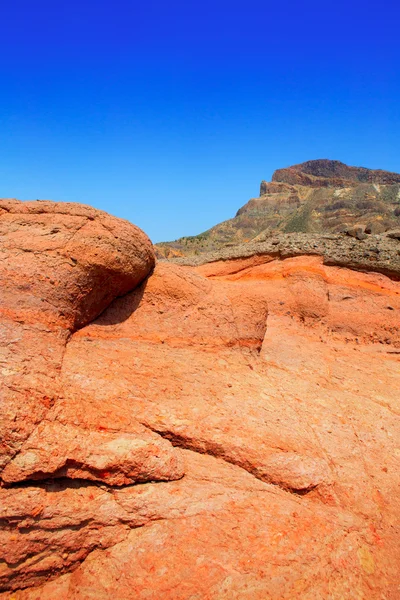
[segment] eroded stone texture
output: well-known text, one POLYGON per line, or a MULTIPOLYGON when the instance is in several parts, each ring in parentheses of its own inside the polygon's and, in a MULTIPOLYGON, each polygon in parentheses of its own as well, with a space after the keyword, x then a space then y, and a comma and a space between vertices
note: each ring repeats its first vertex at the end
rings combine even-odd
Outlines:
POLYGON ((24 441, 46 414, 61 392, 59 375, 66 342, 71 332, 99 315, 112 299, 132 289, 145 278, 154 266, 154 256, 151 244, 146 235, 133 225, 91 208, 79 205, 47 202, 22 202, 9 200, 0 202, 0 360, 1 378, 0 467, 4 466, 19 450, 24 441))
POLYGON ((151 278, 136 290, 118 301, 102 316, 90 330, 86 330, 89 337, 93 334, 95 338, 105 332, 107 336, 127 337, 143 341, 167 343, 173 346, 193 346, 200 347, 229 346, 246 346, 257 350, 261 348, 266 328, 268 306, 264 295, 256 286, 245 283, 235 286, 221 282, 213 283, 193 271, 174 265, 159 263, 151 278))
POLYGON ((381 566, 382 554, 374 548, 374 534, 361 518, 345 510, 325 506, 290 494, 255 479, 242 470, 215 458, 182 451, 186 466, 186 477, 177 482, 131 486, 121 490, 105 489, 76 483, 69 487, 56 483, 37 487, 28 494, 19 494, 7 510, 7 516, 19 524, 13 548, 8 551, 7 560, 17 562, 26 555, 28 548, 35 551, 35 560, 23 562, 16 568, 27 582, 36 580, 52 569, 69 569, 88 554, 91 548, 98 547, 77 570, 37 589, 13 593, 14 598, 110 598, 189 598, 194 595, 203 598, 289 598, 298 593, 310 598, 332 594, 374 596, 378 591, 373 575, 381 566), (34 529, 40 518, 43 524, 41 529, 34 529), (109 545, 113 546, 108 552, 100 549, 109 545))
POLYGON ((196 270, 213 280, 231 281, 256 285, 267 300, 271 314, 278 316, 288 316, 307 325, 308 330, 315 330, 324 335, 326 341, 336 338, 348 341, 380 342, 389 346, 400 347, 400 283, 380 273, 363 273, 346 268, 326 265, 322 256, 301 256, 282 259, 266 254, 261 256, 206 263, 196 270))
POLYGON ((124 485, 132 483, 153 480, 165 480, 179 478, 183 475, 183 469, 170 443, 156 435, 139 424, 115 432, 109 430, 109 423, 106 430, 96 431, 82 427, 81 423, 75 427, 70 421, 63 424, 55 419, 50 421, 52 413, 34 431, 15 457, 5 468, 2 473, 2 480, 7 484, 28 480, 45 479, 49 477, 64 477, 103 481, 111 485, 124 485))
POLYGON ((397 600, 399 565, 399 402, 396 390, 400 389, 399 348, 400 283, 383 274, 357 272, 342 266, 328 266, 320 256, 280 257, 265 254, 193 267, 159 264, 149 278, 123 297, 115 300, 96 320, 72 333, 57 372, 59 393, 3 471, 4 486, 0 489, 0 581, 5 599, 162 599, 171 600, 342 598, 397 600))

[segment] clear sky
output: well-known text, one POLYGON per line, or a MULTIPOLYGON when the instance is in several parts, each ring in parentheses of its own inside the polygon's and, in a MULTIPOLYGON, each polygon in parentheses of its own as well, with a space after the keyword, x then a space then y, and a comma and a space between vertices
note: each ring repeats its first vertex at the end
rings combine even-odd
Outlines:
POLYGON ((333 158, 353 165, 400 171, 400 80, 399 3, 395 0, 334 0, 212 0, 68 0, 8 0, 0 4, 0 197, 61 200, 86 203, 137 223, 155 242, 196 234, 231 216, 250 198, 258 195, 260 180, 270 178, 274 169, 316 158, 333 158))

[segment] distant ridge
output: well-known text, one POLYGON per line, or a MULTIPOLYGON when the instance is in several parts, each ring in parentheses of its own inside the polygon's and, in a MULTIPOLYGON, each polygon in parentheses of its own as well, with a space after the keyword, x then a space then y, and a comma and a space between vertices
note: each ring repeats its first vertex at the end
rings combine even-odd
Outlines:
POLYGON ((184 237, 172 242, 165 242, 156 245, 156 251, 159 257, 189 256, 215 251, 228 246, 265 240, 275 233, 341 233, 358 226, 372 233, 380 233, 400 227, 400 174, 386 171, 349 166, 337 160, 318 159, 276 170, 273 175, 272 182, 262 181, 260 187, 260 197, 251 199, 238 210, 235 217, 223 222, 196 236, 184 237))
POLYGON ((390 172, 382 170, 374 170, 361 167, 355 167, 349 166, 339 161, 326 159, 317 159, 275 171, 272 177, 272 182, 277 182, 316 187, 324 186, 329 187, 346 187, 349 185, 355 185, 359 183, 370 183, 390 185, 391 184, 400 183, 400 174, 390 172))

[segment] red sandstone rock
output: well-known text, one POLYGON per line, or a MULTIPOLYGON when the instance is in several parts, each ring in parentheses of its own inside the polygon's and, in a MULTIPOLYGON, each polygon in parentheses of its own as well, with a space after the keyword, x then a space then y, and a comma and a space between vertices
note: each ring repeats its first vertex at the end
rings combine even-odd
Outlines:
MULTIPOLYGON (((92 598, 190 600, 239 599, 352 598, 397 600, 399 565, 399 477, 400 435, 398 421, 400 283, 384 275, 324 265, 322 257, 298 257, 281 260, 271 256, 257 256, 189 268, 160 263, 148 279, 137 285, 147 272, 131 283, 133 291, 114 302, 93 322, 67 336, 77 326, 73 311, 83 314, 79 304, 70 305, 68 319, 56 311, 67 302, 67 294, 62 291, 52 317, 57 326, 43 325, 39 309, 32 316, 24 343, 16 339, 10 311, 4 323, 2 343, 8 350, 6 367, 15 369, 26 390, 39 390, 25 407, 19 393, 12 397, 21 417, 3 423, 8 438, 18 431, 18 454, 8 453, 0 490, 0 582, 4 598, 68 600, 92 598), (35 413, 33 400, 53 385, 52 397, 35 413)), ((7 279, 8 287, 21 285, 16 273, 7 279)), ((39 283, 26 306, 38 303, 39 283)), ((18 303, 9 291, 10 310, 18 303)))
POLYGON ((114 298, 132 289, 145 278, 154 265, 154 256, 150 242, 145 234, 132 225, 86 206, 46 202, 1 201, 0 206, 0 239, 1 243, 0 290, 0 328, 2 391, 2 417, 0 427, 0 467, 5 465, 18 450, 61 393, 58 376, 60 371, 65 345, 70 332, 97 317, 114 298))
POLYGON ((151 278, 146 281, 132 293, 114 303, 110 310, 103 314, 91 329, 85 331, 87 335, 96 337, 104 332, 108 336, 127 337, 144 341, 166 343, 175 346, 245 346, 260 350, 264 337, 267 319, 267 301, 257 286, 245 283, 235 286, 221 282, 213 283, 189 269, 169 264, 159 263, 151 278))
POLYGON ((179 478, 184 474, 178 457, 169 442, 138 425, 128 431, 115 432, 106 430, 96 431, 69 423, 63 424, 56 421, 50 422, 46 421, 40 424, 31 435, 17 455, 5 468, 2 473, 2 480, 8 484, 26 480, 45 479, 52 477, 63 477, 102 481, 111 485, 121 485, 152 480, 165 480, 179 478))
POLYGON ((213 281, 227 281, 254 284, 268 301, 269 309, 271 314, 292 318, 307 325, 306 330, 321 335, 326 341, 334 339, 350 342, 378 342, 400 347, 400 290, 399 283, 380 273, 364 273, 340 267, 324 265, 322 256, 301 256, 280 260, 270 255, 261 256, 205 264, 195 269, 213 281))

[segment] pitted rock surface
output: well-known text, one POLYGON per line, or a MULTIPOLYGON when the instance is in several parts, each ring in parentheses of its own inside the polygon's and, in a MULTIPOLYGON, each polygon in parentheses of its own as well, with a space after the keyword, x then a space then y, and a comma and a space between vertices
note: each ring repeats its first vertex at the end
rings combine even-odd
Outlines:
POLYGON ((365 272, 371 271, 385 274, 395 280, 400 280, 400 242, 391 231, 384 235, 370 235, 362 240, 355 239, 350 236, 341 234, 313 234, 297 233, 269 235, 263 240, 220 249, 216 251, 188 257, 174 257, 168 260, 176 264, 194 266, 222 261, 240 260, 249 257, 252 262, 254 256, 259 257, 261 262, 267 262, 274 259, 283 259, 306 255, 311 256, 321 256, 326 265, 338 266, 365 272))

